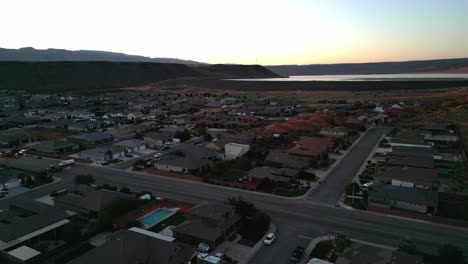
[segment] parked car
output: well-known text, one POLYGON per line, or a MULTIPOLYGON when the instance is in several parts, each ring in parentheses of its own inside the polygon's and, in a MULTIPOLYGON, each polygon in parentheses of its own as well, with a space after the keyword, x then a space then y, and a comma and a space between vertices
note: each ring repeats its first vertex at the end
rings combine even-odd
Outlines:
POLYGON ((264 240, 264 244, 266 245, 270 245, 274 242, 275 238, 275 234, 273 233, 269 233, 264 240))
POLYGON ((168 146, 164 146, 162 149, 163 151, 168 150, 171 148, 168 146))
POLYGON ((160 152, 157 153, 153 156, 156 158, 163 156, 161 155, 164 155, 160 152))
POLYGON ((74 159, 69 159, 71 160, 66 160, 62 161, 58 164, 60 167, 71 166, 75 163, 74 159))
POLYGON ((291 262, 295 263, 299 262, 302 257, 304 253, 304 248, 298 245, 291 255, 290 260, 291 262))
POLYGON ((132 158, 134 156, 131 154, 126 154, 125 156, 129 158, 132 158))

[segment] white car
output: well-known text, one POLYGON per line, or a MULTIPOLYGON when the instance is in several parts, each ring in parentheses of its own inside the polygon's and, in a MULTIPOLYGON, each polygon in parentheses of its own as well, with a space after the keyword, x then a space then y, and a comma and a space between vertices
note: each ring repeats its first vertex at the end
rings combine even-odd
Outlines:
POLYGON ((161 152, 159 152, 154 155, 155 158, 160 157, 163 155, 161 152))
POLYGON ((264 240, 264 244, 266 245, 270 245, 274 242, 275 238, 275 234, 273 233, 269 233, 264 240))

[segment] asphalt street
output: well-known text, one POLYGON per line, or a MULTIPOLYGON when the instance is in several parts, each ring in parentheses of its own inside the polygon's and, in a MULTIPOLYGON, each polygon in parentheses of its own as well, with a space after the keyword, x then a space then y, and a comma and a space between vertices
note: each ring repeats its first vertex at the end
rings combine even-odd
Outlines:
POLYGON ((378 142, 382 135, 389 130, 385 128, 374 128, 376 129, 369 130, 351 150, 346 157, 341 160, 341 161, 326 178, 322 183, 320 187, 313 192, 308 198, 309 199, 321 203, 332 205, 337 203, 343 193, 345 186, 350 183, 375 146, 378 142))
MULTIPOLYGON (((156 195, 195 202, 201 201, 224 202, 227 197, 239 195, 251 200, 260 208, 272 215, 272 220, 277 226, 277 241, 270 247, 263 247, 250 263, 287 263, 290 254, 297 245, 306 246, 313 237, 338 232, 345 232, 352 238, 385 245, 392 247, 397 247, 399 240, 408 237, 415 241, 419 250, 434 254, 443 243, 451 243, 463 249, 468 256, 468 229, 454 227, 426 222, 398 218, 361 211, 353 211, 333 206, 337 199, 338 191, 332 194, 332 199, 325 199, 326 195, 322 194, 315 194, 318 200, 297 200, 279 197, 261 193, 252 192, 159 176, 124 171, 107 167, 94 167, 79 164, 58 174, 63 179, 60 183, 20 195, 11 199, 24 198, 36 198, 72 184, 75 175, 86 173, 90 173, 94 175, 98 184, 103 183, 128 187, 134 190, 147 190, 156 195)), ((369 133, 352 149, 365 159, 368 155, 373 146, 364 147, 377 139, 378 134, 369 133), (371 137, 370 142, 366 137, 371 137)), ((341 174, 332 174, 320 188, 326 189, 329 180, 331 188, 334 177, 338 175, 339 184, 346 184, 347 177, 341 174)), ((358 163, 362 159, 354 159, 354 153, 350 153, 342 162, 351 164, 358 163)), ((2 199, 0 203, 0 209, 7 205, 9 199, 2 199)), ((34 162, 42 161, 46 164, 47 160, 42 159, 34 162)), ((342 187, 337 187, 340 191, 341 196, 342 187)), ((26 158, 22 162, 29 162, 26 158)))

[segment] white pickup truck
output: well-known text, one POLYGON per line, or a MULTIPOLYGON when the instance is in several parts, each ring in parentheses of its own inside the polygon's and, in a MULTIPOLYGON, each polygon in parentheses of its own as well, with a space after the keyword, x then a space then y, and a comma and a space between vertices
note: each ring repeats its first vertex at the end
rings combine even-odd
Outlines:
POLYGON ((71 160, 67 160, 61 161, 58 165, 61 167, 70 166, 74 164, 75 163, 74 159, 69 159, 71 160))

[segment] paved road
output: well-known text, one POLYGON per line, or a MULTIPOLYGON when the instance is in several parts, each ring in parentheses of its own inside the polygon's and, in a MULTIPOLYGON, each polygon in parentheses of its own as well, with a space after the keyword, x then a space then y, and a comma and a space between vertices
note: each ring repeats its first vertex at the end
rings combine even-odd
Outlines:
MULTIPOLYGON (((105 183, 128 187, 134 190, 150 190, 156 195, 196 202, 201 201, 224 202, 227 197, 240 195, 255 202, 257 206, 270 214, 278 229, 278 235, 276 243, 271 247, 264 247, 250 263, 287 263, 289 255, 297 245, 306 245, 311 238, 333 232, 344 232, 353 238, 395 247, 401 238, 408 237, 415 240, 419 250, 430 253, 435 253, 441 244, 450 243, 459 246, 468 256, 468 230, 425 222, 394 218, 362 211, 351 211, 333 206, 327 203, 317 202, 310 200, 296 200, 276 197, 265 194, 246 191, 159 176, 142 174, 103 167, 93 167, 82 165, 76 165, 72 168, 59 173, 63 179, 61 183, 18 196, 30 198, 35 198, 50 192, 53 188, 58 189, 73 182, 74 175, 85 173, 90 173, 94 175, 98 183, 105 183)), ((6 205, 9 200, 1 200, 0 208, 6 205)), ((349 154, 346 159, 353 156, 349 154)))
POLYGON ((319 188, 314 191, 307 199, 311 200, 324 204, 333 205, 337 203, 343 193, 345 186, 350 183, 372 150, 378 142, 381 136, 389 130, 385 128, 376 128, 368 131, 366 134, 362 136, 360 140, 350 151, 346 157, 341 160, 341 161, 326 178, 319 188))

